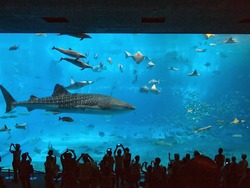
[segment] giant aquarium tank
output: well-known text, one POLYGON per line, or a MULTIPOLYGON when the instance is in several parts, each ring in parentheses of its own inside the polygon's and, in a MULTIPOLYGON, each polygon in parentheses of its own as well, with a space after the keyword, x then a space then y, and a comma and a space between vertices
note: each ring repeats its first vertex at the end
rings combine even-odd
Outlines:
POLYGON ((188 152, 192 156, 194 151, 198 150, 202 154, 213 158, 219 147, 223 148, 226 157, 236 156, 239 162, 242 153, 250 154, 249 146, 250 138, 250 90, 249 86, 250 80, 250 36, 233 34, 93 34, 89 34, 82 38, 65 34, 50 34, 38 33, 34 34, 0 34, 0 82, 1 86, 0 103, 0 155, 2 159, 1 166, 11 169, 12 155, 9 151, 10 143, 20 143, 22 152, 29 152, 35 170, 44 171, 44 163, 49 149, 53 149, 55 155, 59 157, 56 163, 60 164, 59 156, 68 149, 75 150, 77 157, 86 152, 99 163, 108 148, 115 149, 116 145, 122 143, 124 147, 129 147, 133 159, 135 155, 141 155, 141 161, 151 161, 158 157, 162 158, 162 164, 167 166, 169 161, 168 154, 179 153, 182 159, 188 152))

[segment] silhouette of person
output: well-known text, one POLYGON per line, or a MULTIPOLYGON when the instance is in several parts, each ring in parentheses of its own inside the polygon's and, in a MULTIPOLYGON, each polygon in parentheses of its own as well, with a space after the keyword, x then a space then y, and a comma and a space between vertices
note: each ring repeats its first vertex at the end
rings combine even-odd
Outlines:
POLYGON ((240 178, 242 178, 246 176, 247 174, 247 169, 248 165, 247 156, 246 154, 242 154, 241 157, 242 160, 239 162, 239 172, 240 178))
POLYGON ((122 144, 117 144, 114 152, 115 164, 115 170, 116 186, 117 188, 119 187, 120 181, 121 179, 121 184, 123 184, 122 179, 122 175, 124 167, 123 162, 122 150, 117 148, 122 147, 122 144))
POLYGON ((61 188, 76 188, 77 186, 77 182, 76 178, 77 172, 77 168, 76 155, 74 151, 74 150, 67 149, 62 155, 61 153, 61 158, 60 156, 61 162, 63 167, 62 176, 61 188))
MULTIPOLYGON (((5 180, 4 175, 3 177, 1 173, 2 167, 0 167, 0 188, 6 188, 5 180)), ((1 161, 1 155, 0 157, 0 163, 1 161)))
POLYGON ((142 187, 150 188, 154 186, 153 177, 153 168, 150 164, 149 167, 147 162, 143 162, 141 167, 141 171, 144 175, 144 182, 140 183, 142 184, 142 187))
POLYGON ((222 168, 224 165, 225 160, 225 156, 223 154, 223 148, 219 148, 218 150, 218 154, 216 155, 215 156, 214 160, 219 168, 222 168))
POLYGON ((13 166, 14 175, 13 182, 17 183, 18 181, 18 176, 19 166, 21 153, 20 146, 21 148, 20 144, 15 144, 11 143, 9 150, 13 155, 12 168, 13 166))
POLYGON ((79 186, 82 188, 87 188, 89 187, 91 183, 92 173, 92 166, 91 161, 95 161, 88 155, 90 154, 86 154, 82 153, 80 157, 77 160, 79 171, 79 186), (80 163, 80 159, 84 160, 83 161, 83 163, 80 163))
POLYGON ((22 183, 22 188, 31 188, 30 181, 30 174, 34 173, 33 172, 31 164, 32 159, 31 158, 28 153, 28 152, 21 154, 21 160, 19 164, 20 178, 20 179, 22 183))
POLYGON ((53 154, 53 150, 51 148, 48 152, 48 157, 47 155, 46 160, 44 164, 45 166, 45 178, 46 184, 45 182, 46 188, 54 188, 54 182, 53 178, 56 178, 57 177, 57 173, 59 169, 58 170, 58 165, 56 163, 56 158, 53 154))
POLYGON ((112 149, 110 148, 108 148, 105 155, 104 156, 100 164, 101 175, 100 177, 101 187, 113 187, 114 173, 113 169, 114 163, 115 162, 113 157, 112 154, 112 149))
POLYGON ((160 165, 161 161, 162 160, 158 157, 156 158, 155 159, 153 169, 153 174, 154 180, 153 178, 155 188, 159 188, 161 187, 164 175, 164 170, 162 166, 160 165))
POLYGON ((124 167, 122 179, 122 183, 126 183, 124 182, 128 183, 130 174, 130 169, 131 159, 131 155, 130 151, 128 147, 126 148, 123 147, 123 145, 120 146, 122 147, 124 152, 123 157, 123 163, 124 167))
POLYGON ((236 157, 233 156, 231 159, 232 162, 230 163, 229 170, 229 178, 230 186, 233 187, 237 187, 237 185, 239 181, 239 176, 238 163, 236 161, 236 157))
POLYGON ((140 175, 141 169, 141 164, 139 163, 140 159, 140 156, 138 155, 136 155, 132 162, 130 166, 130 183, 131 187, 135 187, 138 188, 139 186, 140 175))

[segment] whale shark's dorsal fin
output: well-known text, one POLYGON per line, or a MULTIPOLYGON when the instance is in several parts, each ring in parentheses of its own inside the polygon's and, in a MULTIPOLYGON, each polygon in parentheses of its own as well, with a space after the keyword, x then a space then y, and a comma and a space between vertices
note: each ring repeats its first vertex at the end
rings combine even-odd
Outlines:
POLYGON ((33 95, 31 95, 29 100, 36 99, 37 99, 37 97, 33 95))
POLYGON ((52 96, 55 96, 65 94, 70 94, 64 87, 58 84, 56 84, 54 88, 54 90, 52 96))

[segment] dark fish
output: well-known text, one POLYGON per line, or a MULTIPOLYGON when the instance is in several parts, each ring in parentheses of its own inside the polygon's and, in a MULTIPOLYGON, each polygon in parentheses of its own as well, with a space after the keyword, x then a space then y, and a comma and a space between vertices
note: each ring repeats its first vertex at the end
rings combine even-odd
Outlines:
POLYGON ((73 122, 74 120, 70 117, 59 117, 59 122, 60 120, 68 122, 73 122))
POLYGON ((19 49, 20 45, 16 45, 9 47, 10 52, 11 51, 19 49))
POLYGON ((100 137, 104 137, 105 135, 105 133, 101 131, 100 130, 99 135, 100 137))
POLYGON ((212 64, 208 62, 204 64, 206 67, 212 66, 210 65, 212 64))

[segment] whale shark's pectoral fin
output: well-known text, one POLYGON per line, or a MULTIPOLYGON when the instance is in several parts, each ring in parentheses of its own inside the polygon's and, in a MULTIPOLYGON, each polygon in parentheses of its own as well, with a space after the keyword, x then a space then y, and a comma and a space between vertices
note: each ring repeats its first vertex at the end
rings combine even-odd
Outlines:
POLYGON ((35 109, 31 108, 27 108, 27 109, 29 112, 35 109))

